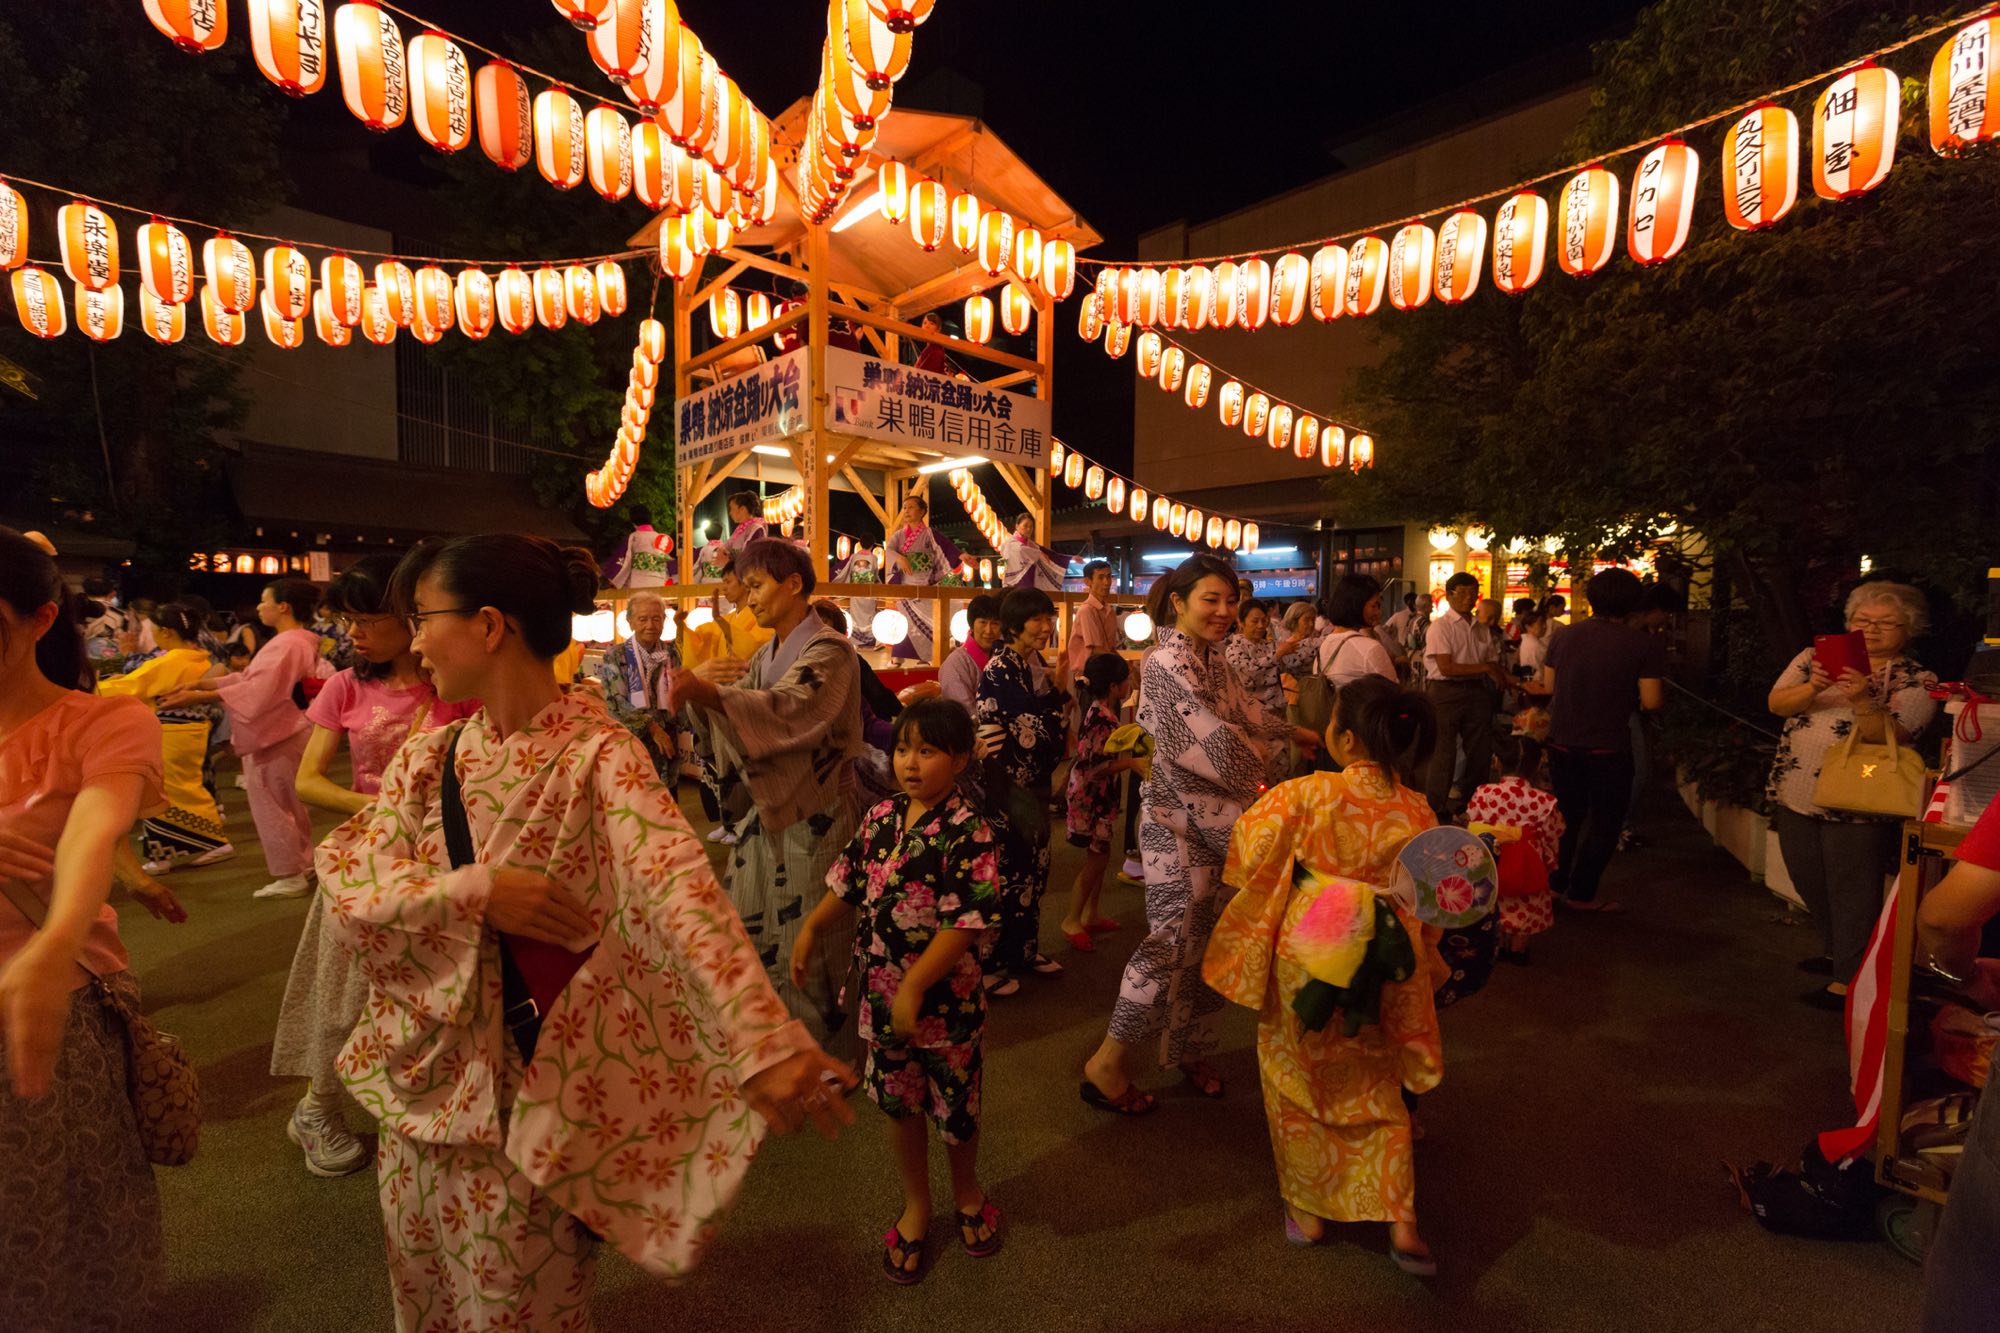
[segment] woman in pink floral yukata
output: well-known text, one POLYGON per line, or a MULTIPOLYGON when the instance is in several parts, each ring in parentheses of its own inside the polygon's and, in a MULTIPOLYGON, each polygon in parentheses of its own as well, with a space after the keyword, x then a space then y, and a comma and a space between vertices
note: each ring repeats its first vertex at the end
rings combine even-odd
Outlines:
POLYGON ((569 643, 569 617, 594 603, 598 570, 588 554, 521 535, 463 537, 412 552, 397 572, 396 595, 441 699, 484 701, 473 718, 411 738, 388 765, 377 800, 322 843, 317 860, 332 930, 356 956, 372 987, 367 1010, 339 1060, 345 1084, 382 1125, 377 1167, 399 1330, 586 1329, 599 1238, 646 1268, 672 1277, 687 1273, 712 1237, 768 1123, 785 1132, 812 1118, 829 1138, 853 1114, 828 1085, 855 1082, 783 1009, 693 834, 638 743, 588 690, 558 686, 549 664, 569 643))

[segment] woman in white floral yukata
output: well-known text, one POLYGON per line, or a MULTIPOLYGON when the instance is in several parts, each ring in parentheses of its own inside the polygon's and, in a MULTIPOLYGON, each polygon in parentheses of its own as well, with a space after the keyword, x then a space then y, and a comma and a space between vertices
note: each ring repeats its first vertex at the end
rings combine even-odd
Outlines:
POLYGON ((339 1061, 345 1084, 381 1124, 378 1174, 399 1330, 587 1329, 598 1239, 654 1272, 677 1277, 692 1268, 742 1179, 766 1124, 790 1131, 810 1116, 828 1136, 852 1114, 826 1083, 855 1081, 783 1010, 701 848, 637 742, 587 689, 558 686, 549 665, 568 643, 570 617, 593 604, 598 570, 587 553, 519 535, 458 538, 412 552, 397 573, 397 595, 441 699, 484 701, 472 719, 410 738, 387 767, 378 799, 323 842, 316 858, 330 923, 371 981, 369 1006, 339 1061))

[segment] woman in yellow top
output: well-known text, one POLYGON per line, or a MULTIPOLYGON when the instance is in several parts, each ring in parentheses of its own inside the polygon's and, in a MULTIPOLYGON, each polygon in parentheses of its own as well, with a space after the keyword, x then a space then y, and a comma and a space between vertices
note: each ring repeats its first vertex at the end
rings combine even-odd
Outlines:
POLYGON ((224 835, 220 807, 202 780, 211 726, 210 711, 202 706, 161 707, 162 695, 200 681, 216 669, 209 652, 198 644, 200 622, 192 608, 178 602, 157 608, 151 621, 161 653, 124 675, 99 681, 99 695, 132 697, 153 706, 162 728, 167 809, 143 821, 142 838, 147 859, 143 870, 154 876, 183 865, 205 866, 234 856, 237 852, 224 835))

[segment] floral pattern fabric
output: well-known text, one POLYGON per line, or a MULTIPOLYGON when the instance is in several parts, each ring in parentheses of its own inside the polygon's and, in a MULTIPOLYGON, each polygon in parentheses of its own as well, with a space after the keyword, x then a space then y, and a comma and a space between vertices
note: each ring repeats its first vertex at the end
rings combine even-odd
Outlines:
POLYGON ((1062 761, 1066 743, 1066 701, 1039 660, 1030 661, 1004 643, 996 647, 982 673, 974 710, 975 725, 1000 725, 1004 732, 999 753, 988 761, 983 776, 998 839, 1003 923, 995 962, 1002 970, 1025 966, 1037 956, 1041 900, 1047 886, 1050 867, 1048 812, 1053 774, 1062 761))
POLYGON ((1079 723, 1072 764, 1066 786, 1067 803, 1066 826, 1070 843, 1099 853, 1108 852, 1115 835, 1115 825, 1122 810, 1117 775, 1102 772, 1111 763, 1124 756, 1106 755, 1104 745, 1119 723, 1116 717, 1100 702, 1086 709, 1079 723))
MULTIPOLYGON (((1442 1075, 1441 1040, 1432 992, 1434 961, 1407 980, 1384 985, 1378 1022, 1346 1038, 1339 1022, 1308 1032, 1289 1006, 1309 977, 1287 942, 1330 879, 1389 885, 1396 856, 1411 837, 1436 822, 1422 796, 1392 783, 1376 765, 1363 764, 1282 783, 1245 812, 1232 831, 1225 878, 1236 890, 1207 944, 1203 976, 1216 993, 1259 1012, 1257 1052, 1266 1111, 1282 1197, 1301 1212, 1336 1221, 1415 1221, 1410 1117, 1401 1093, 1428 1091, 1442 1075)), ((1397 905, 1396 916, 1420 960, 1434 959, 1421 927, 1397 905)))
MULTIPOLYGON (((1522 828, 1524 842, 1540 857, 1544 868, 1551 872, 1559 865, 1560 843, 1566 826, 1553 793, 1536 787, 1524 777, 1512 776, 1478 787, 1469 801, 1466 813, 1468 822, 1522 828)), ((1513 936, 1527 936, 1549 929, 1553 924, 1553 894, 1546 889, 1530 894, 1507 893, 1504 881, 1498 907, 1500 929, 1513 936)), ((1508 863, 1504 858, 1500 864, 1504 877, 1508 863)))
MULTIPOLYGON (((1881 822, 1884 817, 1828 809, 1818 806, 1813 799, 1820 772, 1830 752, 1845 743, 1854 730, 1855 715, 1842 693, 1832 687, 1820 694, 1809 710, 1786 719, 1767 785, 1767 795, 1773 803, 1800 814, 1832 822, 1851 823, 1881 822)), ((1928 693, 1939 683, 1935 674, 1920 667, 1912 658, 1901 657, 1870 676, 1869 693, 1877 705, 1891 712, 1906 734, 1913 736, 1933 720, 1939 705, 1928 693)), ((1797 686, 1811 679, 1812 650, 1807 648, 1793 658, 1772 688, 1797 686)))

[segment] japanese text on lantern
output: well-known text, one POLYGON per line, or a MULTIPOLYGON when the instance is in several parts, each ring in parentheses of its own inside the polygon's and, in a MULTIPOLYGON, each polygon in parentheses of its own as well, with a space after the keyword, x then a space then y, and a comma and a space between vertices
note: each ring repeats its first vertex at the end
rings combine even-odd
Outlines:
POLYGON ((1957 35, 1951 44, 1949 61, 1950 92, 1947 102, 1947 125, 1953 134, 1967 141, 1979 138, 1986 116, 1986 73, 1990 56, 1988 24, 1980 23, 1969 27, 1957 35))
POLYGON ((381 17, 383 32, 381 51, 384 66, 382 83, 386 123, 399 123, 407 112, 407 75, 404 46, 393 20, 385 12, 381 17))
POLYGON ((1753 115, 1745 118, 1739 125, 1735 139, 1736 150, 1732 166, 1732 176, 1738 211, 1747 216, 1756 216, 1762 205, 1764 132, 1763 119, 1753 115))
POLYGON ((323 71, 325 18, 323 0, 300 0, 296 35, 299 67, 304 83, 315 84, 319 79, 323 71))
POLYGON ((1845 170, 1850 164, 1854 150, 1852 114, 1856 108, 1859 96, 1858 87, 1851 85, 1827 97, 1823 121, 1826 127, 1826 136, 1823 163, 1824 170, 1829 173, 1845 170))

